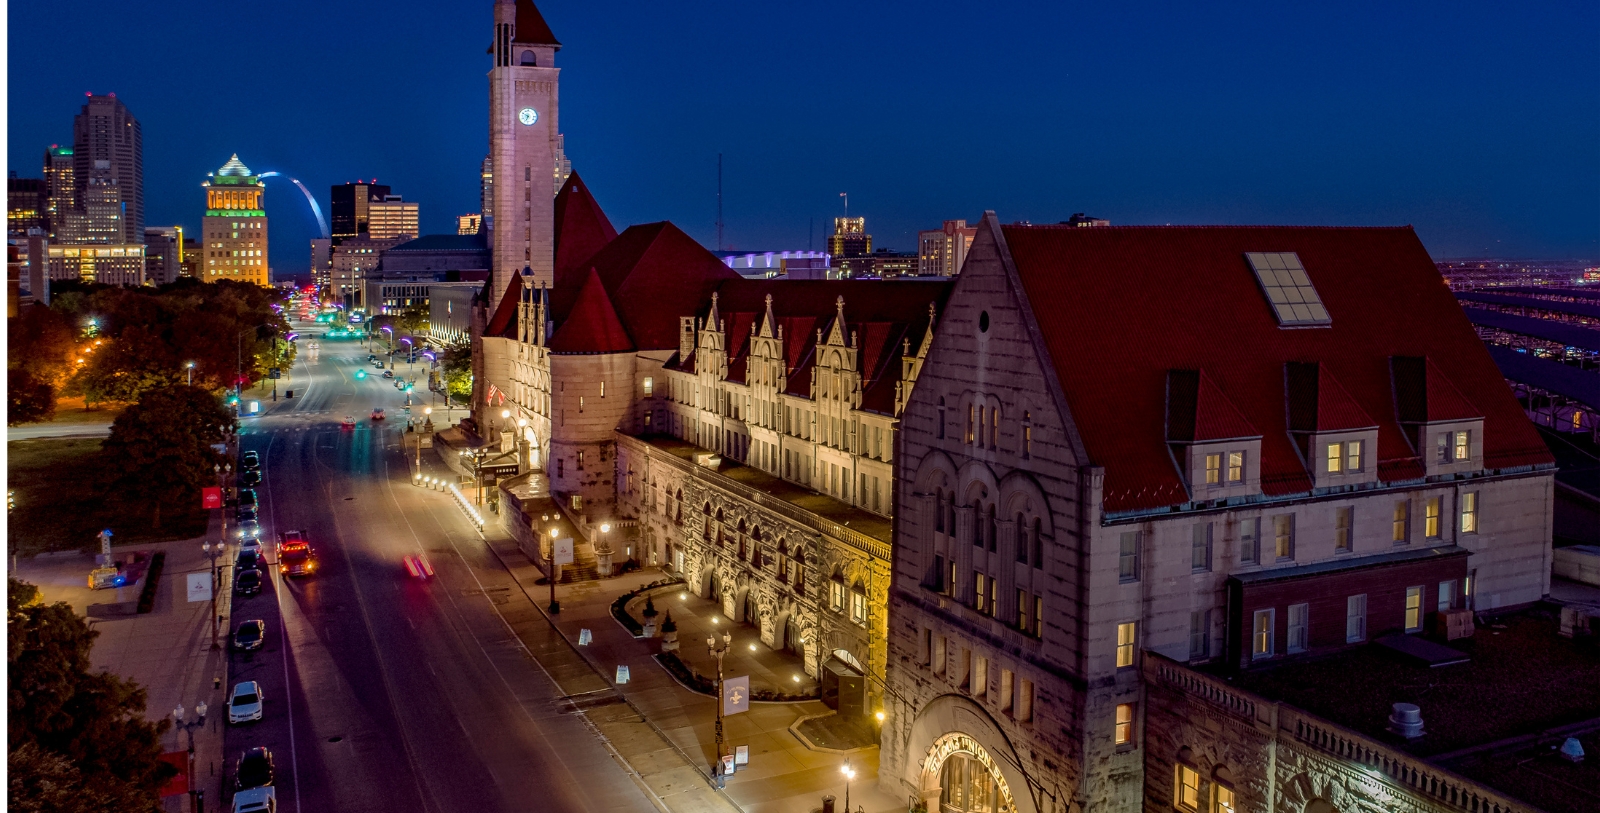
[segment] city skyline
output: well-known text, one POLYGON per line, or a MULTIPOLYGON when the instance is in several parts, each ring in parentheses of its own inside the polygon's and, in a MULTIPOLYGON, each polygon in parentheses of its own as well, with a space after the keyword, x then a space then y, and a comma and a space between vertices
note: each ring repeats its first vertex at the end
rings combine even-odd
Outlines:
MULTIPOLYGON (((708 247, 716 247, 717 153, 722 153, 727 249, 820 249, 845 190, 879 245, 913 251, 918 231, 994 208, 1004 221, 1056 222, 1080 210, 1122 224, 1184 223, 1414 225, 1435 259, 1490 257, 1553 259, 1600 257, 1600 203, 1591 191, 1600 170, 1600 108, 1560 100, 1597 97, 1591 65, 1600 48, 1579 35, 1597 22, 1593 9, 1522 11, 1489 6, 1287 11, 1264 7, 1217 12, 1020 8, 991 11, 973 25, 943 25, 968 13, 959 6, 880 6, 843 12, 831 5, 784 11, 709 6, 695 14, 644 7, 615 12, 559 3, 543 10, 556 32, 569 31, 559 62, 568 79, 566 153, 620 225, 669 219, 708 247), (661 83, 665 61, 679 74, 695 81, 661 83), (769 52, 816 57, 773 60, 769 52)), ((439 10, 405 4, 381 20, 349 4, 316 8, 328 25, 269 30, 261 68, 246 78, 196 74, 195 86, 173 93, 170 77, 183 74, 183 50, 148 53, 146 36, 126 37, 11 91, 10 170, 34 178, 45 146, 71 141, 71 119, 86 91, 117 93, 146 127, 146 223, 198 226, 194 186, 231 154, 302 180, 323 201, 330 185, 374 177, 422 204, 425 233, 452 233, 455 216, 478 211, 478 168, 488 147, 480 128, 487 102, 471 89, 486 74, 485 9, 439 10), (336 47, 354 35, 409 57, 385 62, 373 106, 349 106, 364 84, 338 95, 319 89, 326 75, 373 75, 377 51, 336 47), (207 97, 232 98, 252 111, 221 126, 198 118, 207 97)), ((127 30, 181 38, 255 23, 246 13, 172 3, 167 14, 94 3, 87 12, 127 30)), ((278 271, 303 273, 316 223, 299 195, 270 195, 278 271)), ((13 51, 21 65, 49 38, 25 36, 51 24, 47 11, 20 7, 13 13, 13 51)))

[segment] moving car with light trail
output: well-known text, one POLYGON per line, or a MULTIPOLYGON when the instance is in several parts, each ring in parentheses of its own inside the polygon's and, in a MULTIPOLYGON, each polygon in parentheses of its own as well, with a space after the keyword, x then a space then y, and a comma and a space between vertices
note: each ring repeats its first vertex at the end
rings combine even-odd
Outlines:
POLYGON ((278 547, 278 560, 280 572, 290 576, 310 576, 318 569, 318 559, 313 549, 299 531, 285 531, 278 547))

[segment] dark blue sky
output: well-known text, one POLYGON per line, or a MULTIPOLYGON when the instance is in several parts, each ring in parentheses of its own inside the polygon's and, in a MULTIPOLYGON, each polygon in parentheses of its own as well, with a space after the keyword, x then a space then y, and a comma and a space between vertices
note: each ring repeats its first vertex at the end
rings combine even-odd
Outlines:
MULTIPOLYGON (((744 3, 585 2, 545 0, 540 7, 562 42, 561 122, 569 155, 617 226, 669 218, 710 247, 715 239, 717 153, 724 153, 726 241, 730 248, 805 248, 812 217, 817 248, 845 190, 880 245, 911 249, 917 229, 995 209, 1004 221, 1056 222, 1082 210, 1119 223, 1414 224, 1435 257, 1600 257, 1600 7, 1591 2, 1524 4, 1494 2, 1181 4, 872 2, 744 3)), ((277 170, 302 178, 326 208, 328 184, 373 176, 421 205, 424 231, 453 231, 453 216, 478 210, 477 166, 485 153, 490 0, 277 0, 267 3, 78 0, 70 16, 48 2, 10 4, 8 165, 36 177, 45 145, 71 140, 71 122, 85 91, 116 91, 144 125, 147 223, 198 226, 203 206, 198 182, 235 152, 256 171, 277 170)), ((269 181, 273 266, 280 272, 304 271, 314 224, 301 196, 286 183, 269 181)))

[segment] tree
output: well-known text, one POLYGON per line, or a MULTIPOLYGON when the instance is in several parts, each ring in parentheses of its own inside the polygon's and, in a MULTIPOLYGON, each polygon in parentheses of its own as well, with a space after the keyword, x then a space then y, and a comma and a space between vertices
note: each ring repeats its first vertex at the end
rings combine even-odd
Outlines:
POLYGON ((457 398, 463 402, 470 401, 472 394, 473 379, 471 366, 472 360, 470 343, 464 339, 446 347, 440 356, 441 376, 445 384, 447 396, 457 398))
POLYGON ((11 810, 157 810, 160 788, 175 772, 159 760, 161 735, 170 727, 166 720, 152 723, 144 718, 146 699, 143 688, 108 672, 91 672, 89 653, 96 634, 66 603, 39 604, 34 586, 11 579, 8 599, 9 783, 11 810))
POLYGON ((423 304, 406 308, 398 317, 395 322, 395 327, 400 333, 414 337, 422 333, 429 326, 430 316, 428 307, 423 304))
POLYGON ((101 469, 107 494, 133 515, 148 514, 155 528, 159 529, 163 510, 198 501, 201 488, 214 480, 214 467, 225 459, 210 446, 224 442, 223 428, 234 422, 215 395, 198 387, 175 385, 149 389, 112 424, 111 435, 102 446, 101 469))
POLYGON ((22 309, 16 317, 8 320, 9 352, 7 362, 10 411, 7 419, 12 425, 52 419, 54 415, 57 392, 74 365, 75 335, 66 317, 46 306, 37 303, 22 309))
POLYGON ((13 425, 52 420, 55 414, 56 390, 50 383, 38 379, 29 370, 11 366, 7 371, 8 393, 8 424, 13 425))

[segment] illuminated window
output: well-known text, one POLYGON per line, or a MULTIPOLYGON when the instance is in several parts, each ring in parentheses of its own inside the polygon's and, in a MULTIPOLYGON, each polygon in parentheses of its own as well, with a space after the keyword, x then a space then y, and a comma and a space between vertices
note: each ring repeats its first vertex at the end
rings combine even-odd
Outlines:
POLYGON ((1478 492, 1467 492, 1462 494, 1460 529, 1462 533, 1478 533, 1478 492))
POLYGON ((1401 500, 1396 502, 1394 506, 1392 526, 1392 541, 1397 544, 1403 544, 1408 541, 1409 533, 1409 501, 1401 500))
POLYGON ((1419 631, 1421 627, 1421 610, 1423 586, 1407 587, 1405 602, 1405 631, 1409 633, 1419 631))
POLYGON ((1116 668, 1128 668, 1133 666, 1136 631, 1136 622, 1124 622, 1117 625, 1116 662, 1116 668))
POLYGON ((1229 452, 1228 459, 1227 481, 1230 483, 1243 483, 1244 463, 1245 453, 1242 451, 1229 452))
POLYGON ((1114 744, 1118 746, 1131 746, 1133 742, 1133 730, 1134 704, 1126 703, 1116 706, 1116 713, 1114 735, 1114 744))
POLYGON ((1175 798, 1176 806, 1187 811, 1197 811, 1200 798, 1199 784, 1200 780, 1198 772, 1188 765, 1179 764, 1176 769, 1175 785, 1176 783, 1175 798))
POLYGON ((1362 470, 1362 442, 1358 441, 1350 441, 1345 444, 1346 450, 1346 472, 1358 472, 1362 470))
POLYGON ((1208 485, 1217 485, 1220 480, 1221 454, 1209 454, 1205 456, 1205 483, 1208 485))
POLYGON ((1470 433, 1466 431, 1454 432, 1454 460, 1458 462, 1468 460, 1470 455, 1470 449, 1469 445, 1470 433))
POLYGON ((1349 552, 1353 545, 1353 507, 1336 507, 1335 520, 1335 532, 1334 539, 1336 552, 1349 552))
POLYGON ((1434 539, 1439 537, 1441 530, 1440 522, 1441 498, 1436 497, 1425 500, 1425 538, 1434 539))
POLYGON ((1214 802, 1213 809, 1214 813, 1235 813, 1235 794, 1234 790, 1217 782, 1214 786, 1214 802))
POLYGON ((1275 611, 1271 609, 1255 611, 1253 618, 1252 647, 1252 659, 1271 658, 1274 654, 1274 643, 1275 611))
POLYGON ((1288 560, 1294 558, 1294 518, 1292 514, 1273 516, 1276 559, 1280 561, 1288 560))
POLYGON ((1342 443, 1331 443, 1327 445, 1327 471, 1330 473, 1339 473, 1342 469, 1344 456, 1342 443))

